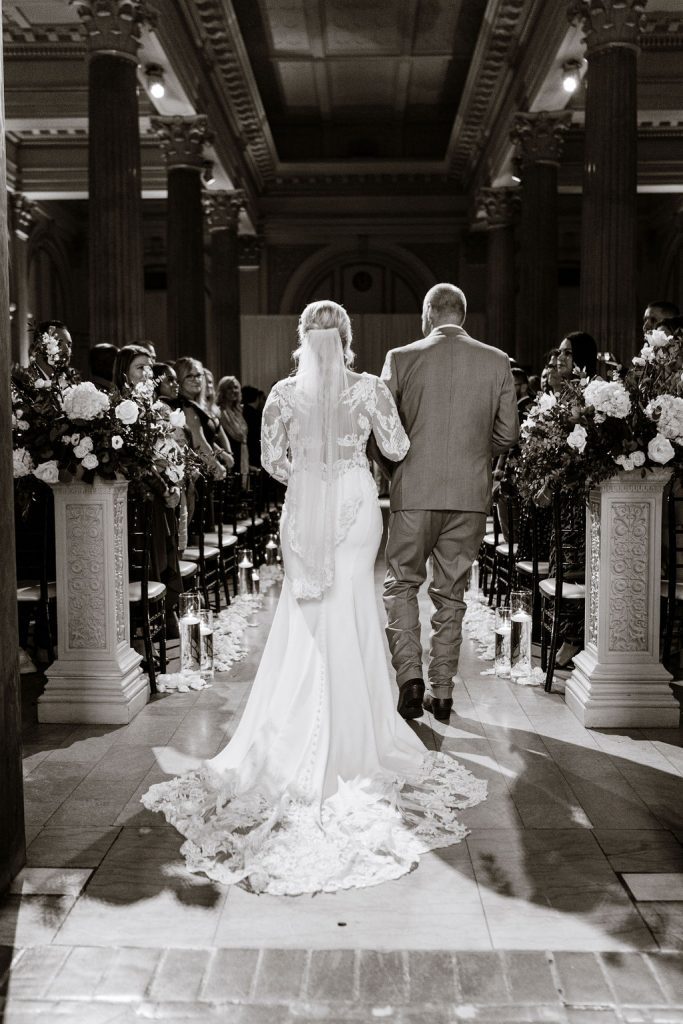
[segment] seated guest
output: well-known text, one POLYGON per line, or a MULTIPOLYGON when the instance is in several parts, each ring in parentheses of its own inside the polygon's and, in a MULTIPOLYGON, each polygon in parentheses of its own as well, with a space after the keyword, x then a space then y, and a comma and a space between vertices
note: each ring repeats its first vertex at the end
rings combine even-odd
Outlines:
POLYGON ((221 424, 229 440, 236 466, 243 478, 248 477, 250 460, 247 442, 248 436, 248 426, 242 410, 242 395, 240 382, 233 376, 224 376, 219 382, 217 393, 217 403, 221 413, 221 424))
POLYGON ((521 422, 527 414, 529 408, 533 403, 535 396, 531 391, 529 384, 529 378, 524 370, 518 366, 513 366, 511 370, 516 392, 518 413, 521 422))
POLYGON ((541 374, 541 386, 540 390, 544 393, 558 393, 561 389, 563 379, 558 368, 558 361, 559 349, 555 348, 548 352, 543 370, 541 374))
POLYGON ((262 413, 266 398, 265 394, 254 387, 247 385, 242 390, 243 415, 247 425, 247 442, 250 466, 257 468, 261 466, 261 433, 262 413))
POLYGON ((47 320, 39 323, 34 328, 32 341, 29 351, 29 363, 28 367, 17 368, 17 373, 28 378, 29 382, 41 377, 47 380, 52 378, 57 373, 70 367, 73 345, 69 330, 63 322, 58 320, 47 320))
POLYGON ((143 348, 149 353, 155 363, 157 360, 157 356, 155 344, 151 340, 144 339, 136 343, 143 348))
MULTIPOLYGON (((179 387, 176 373, 173 367, 165 363, 155 363, 152 368, 152 378, 161 414, 170 417, 171 411, 179 409, 180 405, 178 401, 179 387)), ((186 467, 185 479, 181 484, 181 494, 178 515, 178 531, 177 546, 180 553, 188 545, 188 526, 193 514, 195 493, 191 475, 186 467)), ((192 447, 191 433, 185 425, 174 428, 174 439, 182 446, 192 447)))
POLYGON ((675 303, 665 300, 661 300, 648 303, 643 315, 643 333, 644 335, 655 329, 662 320, 680 316, 680 311, 678 307, 675 303))
POLYGON ((110 390, 112 385, 115 360, 118 353, 117 347, 109 343, 99 343, 89 348, 88 357, 90 374, 89 379, 100 389, 106 391, 110 390))
POLYGON ((562 341, 558 349, 557 368, 564 381, 574 376, 585 376, 594 377, 597 371, 597 346, 594 338, 586 332, 576 331, 568 334, 562 341))
POLYGON ((199 404, 208 416, 208 422, 203 429, 208 441, 212 446, 217 457, 227 468, 231 468, 234 464, 231 446, 221 424, 220 409, 215 401, 215 387, 213 374, 208 368, 203 367, 204 379, 199 404))
POLYGON ((147 350, 141 346, 132 344, 123 347, 118 351, 114 362, 112 383, 115 389, 120 390, 128 386, 132 387, 144 380, 148 375, 153 364, 153 359, 147 350))
POLYGON ((174 363, 179 389, 177 402, 186 414, 186 425, 191 437, 191 445, 194 451, 202 456, 208 467, 216 478, 221 479, 225 478, 225 469, 217 459, 212 445, 208 441, 204 428, 210 429, 209 417, 199 403, 204 379, 202 363, 191 357, 181 357, 174 363))
POLYGON ((541 392, 541 379, 540 375, 536 374, 531 374, 528 378, 529 389, 531 394, 535 397, 537 393, 541 392))

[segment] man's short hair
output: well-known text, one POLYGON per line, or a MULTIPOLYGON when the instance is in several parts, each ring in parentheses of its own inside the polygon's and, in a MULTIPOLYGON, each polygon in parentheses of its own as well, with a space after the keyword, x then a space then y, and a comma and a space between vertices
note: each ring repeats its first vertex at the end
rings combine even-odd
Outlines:
POLYGON ((519 366, 511 366, 511 373, 514 380, 528 385, 529 381, 528 375, 524 369, 519 366))
POLYGON ((452 312, 456 314, 460 322, 465 319, 467 304, 464 292, 458 287, 449 283, 441 283, 432 287, 425 296, 424 305, 430 304, 434 312, 441 316, 452 312))
POLYGON ((659 319, 664 319, 680 316, 680 310, 676 304, 667 300, 662 301, 657 301, 649 302, 647 308, 653 308, 658 310, 662 313, 662 317, 659 319))

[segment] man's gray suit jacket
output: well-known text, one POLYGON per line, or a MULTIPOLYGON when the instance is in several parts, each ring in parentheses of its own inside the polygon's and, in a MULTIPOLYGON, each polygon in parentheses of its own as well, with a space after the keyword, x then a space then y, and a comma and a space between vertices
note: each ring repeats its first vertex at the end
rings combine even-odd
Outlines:
POLYGON ((455 325, 437 327, 426 338, 388 352, 382 375, 394 397, 411 445, 405 460, 393 467, 390 494, 390 510, 454 510, 488 513, 491 500, 492 457, 516 445, 519 434, 519 421, 514 384, 507 354, 470 337, 463 328, 455 325))

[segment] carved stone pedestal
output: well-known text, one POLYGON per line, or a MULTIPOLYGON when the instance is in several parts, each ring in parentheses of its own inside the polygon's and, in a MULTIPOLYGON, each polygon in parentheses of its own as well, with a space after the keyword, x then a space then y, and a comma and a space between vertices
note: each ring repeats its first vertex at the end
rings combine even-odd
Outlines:
POLYGON ((141 657, 130 646, 128 590, 126 481, 96 480, 93 485, 79 483, 54 485, 57 571, 58 658, 47 671, 48 683, 38 703, 39 722, 124 724, 132 720, 149 699, 149 681, 140 669, 141 657))
POLYGON ((662 491, 671 474, 669 469, 658 469, 642 477, 639 471, 623 472, 590 491, 587 520, 585 649, 574 657, 576 667, 567 683, 564 699, 578 719, 587 727, 678 727, 680 709, 669 685, 671 677, 659 660, 662 501, 662 491))

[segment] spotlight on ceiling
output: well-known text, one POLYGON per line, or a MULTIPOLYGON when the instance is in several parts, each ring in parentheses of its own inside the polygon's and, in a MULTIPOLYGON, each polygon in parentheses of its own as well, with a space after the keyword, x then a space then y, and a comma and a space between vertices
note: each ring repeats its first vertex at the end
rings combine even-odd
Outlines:
POLYGON ((203 181, 206 186, 214 185, 216 180, 214 173, 214 165, 212 160, 204 160, 202 166, 202 171, 201 176, 203 181))
POLYGON ((564 62, 562 66, 563 77, 562 84, 564 91, 569 94, 573 94, 579 87, 581 80, 582 61, 575 59, 571 59, 564 62))
POLYGON ((161 99, 165 96, 166 90, 164 80, 164 72, 162 67, 155 64, 146 66, 145 73, 147 80, 149 93, 155 99, 161 99))

